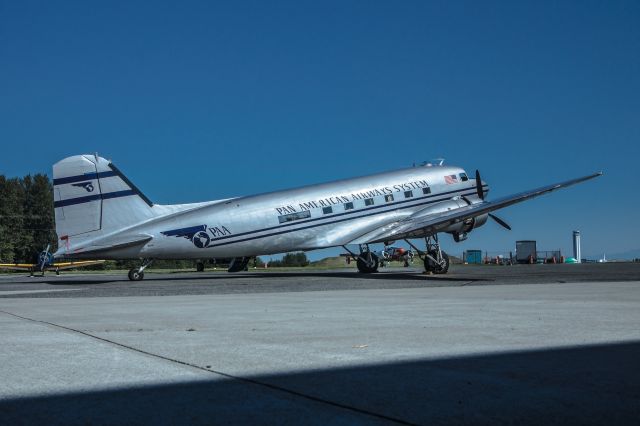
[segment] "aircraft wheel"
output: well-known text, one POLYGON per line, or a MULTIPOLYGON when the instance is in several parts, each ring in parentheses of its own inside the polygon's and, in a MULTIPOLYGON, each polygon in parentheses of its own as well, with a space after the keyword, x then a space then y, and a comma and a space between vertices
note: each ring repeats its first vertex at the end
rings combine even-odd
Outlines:
POLYGON ((144 277, 144 272, 139 272, 138 268, 134 268, 130 270, 128 274, 128 278, 132 281, 141 281, 144 277))
POLYGON ((197 262, 196 265, 196 271, 199 272, 203 272, 205 270, 205 266, 203 262, 197 262))
POLYGON ((359 258, 357 260, 357 267, 360 273, 373 273, 378 271, 378 267, 379 263, 378 257, 373 253, 370 253, 373 264, 369 265, 363 259, 359 258))
MULTIPOLYGON (((425 257, 424 261, 425 271, 429 272, 433 272, 435 274, 446 274, 449 268, 450 262, 449 256, 443 251, 441 252, 444 263, 443 265, 440 265, 435 262, 429 257, 425 257)), ((431 257, 436 258, 436 251, 431 251, 428 253, 431 257)))

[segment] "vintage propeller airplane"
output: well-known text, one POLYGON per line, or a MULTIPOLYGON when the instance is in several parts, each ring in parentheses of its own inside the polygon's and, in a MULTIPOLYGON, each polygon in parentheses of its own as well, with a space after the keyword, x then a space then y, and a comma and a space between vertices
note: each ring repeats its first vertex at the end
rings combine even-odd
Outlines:
POLYGON ((140 266, 129 271, 129 280, 142 280, 146 269, 154 259, 230 259, 229 273, 244 270, 249 260, 259 255, 342 246, 355 260, 361 273, 377 272, 379 257, 369 248, 369 244, 390 242, 402 239, 408 242, 424 262, 425 270, 436 273, 447 273, 450 257, 440 248, 438 233, 450 233, 456 242, 466 239, 469 232, 485 223, 489 217, 508 230, 510 225, 490 212, 602 175, 597 173, 490 201, 484 199, 489 189, 476 170, 475 179, 469 178, 463 169, 438 162, 389 172, 257 195, 190 204, 160 205, 152 203, 113 163, 97 155, 73 155, 53 165, 55 221, 60 244, 54 258, 83 259, 141 259, 140 266), (427 250, 419 250, 410 239, 425 238, 427 250), (349 250, 347 246, 358 246, 359 250, 349 250))
POLYGON ((379 259, 379 266, 384 267, 386 263, 397 261, 403 263, 404 267, 408 267, 412 263, 414 258, 414 254, 411 249, 407 249, 400 247, 385 245, 383 249, 375 253, 379 259))
POLYGON ((29 271, 31 277, 36 271, 41 272, 43 277, 46 270, 52 270, 56 272, 56 275, 60 275, 60 271, 65 270, 84 267, 104 263, 104 260, 78 261, 54 262, 53 256, 50 251, 50 245, 47 245, 46 249, 38 254, 38 263, 12 263, 0 264, 0 269, 11 270, 20 270, 29 271))

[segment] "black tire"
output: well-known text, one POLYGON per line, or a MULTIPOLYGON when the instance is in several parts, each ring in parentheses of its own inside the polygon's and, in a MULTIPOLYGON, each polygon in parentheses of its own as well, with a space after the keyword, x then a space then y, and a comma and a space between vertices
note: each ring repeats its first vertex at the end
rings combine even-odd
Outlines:
POLYGON ((357 267, 360 273, 373 273, 378 271, 379 261, 378 257, 373 253, 370 253, 372 261, 373 261, 373 265, 369 266, 364 260, 359 257, 357 259, 357 267))
MULTIPOLYGON (((432 272, 435 274, 447 274, 450 264, 449 257, 446 252, 442 251, 442 257, 445 262, 446 263, 442 266, 433 261, 430 257, 425 257, 424 261, 425 271, 428 272, 432 272)), ((434 258, 438 257, 435 251, 431 251, 427 254, 434 258)))
POLYGON ((128 278, 132 281, 141 281, 144 277, 144 273, 143 271, 141 272, 138 271, 138 268, 134 268, 130 270, 128 274, 128 278))
POLYGON ((196 265, 196 271, 199 272, 203 272, 205 270, 205 266, 203 262, 197 262, 196 265))

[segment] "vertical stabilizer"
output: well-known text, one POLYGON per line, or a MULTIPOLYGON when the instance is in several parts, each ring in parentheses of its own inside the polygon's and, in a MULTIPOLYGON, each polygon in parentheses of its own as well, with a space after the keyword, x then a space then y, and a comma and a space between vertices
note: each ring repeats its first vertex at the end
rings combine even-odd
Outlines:
POLYGON ((56 231, 60 240, 59 246, 63 247, 84 240, 106 234, 137 224, 153 217, 152 203, 109 161, 96 155, 77 155, 62 160, 53 166, 54 203, 55 211, 56 231))

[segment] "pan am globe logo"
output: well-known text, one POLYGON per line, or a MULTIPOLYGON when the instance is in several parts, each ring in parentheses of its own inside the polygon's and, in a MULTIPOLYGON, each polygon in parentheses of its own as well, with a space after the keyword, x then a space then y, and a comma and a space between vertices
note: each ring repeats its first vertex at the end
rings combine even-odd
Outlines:
POLYGON ((209 247, 212 241, 228 235, 232 235, 231 231, 223 225, 210 227, 206 225, 199 225, 199 226, 163 231, 160 233, 166 236, 182 237, 191 241, 196 247, 201 249, 209 247))
POLYGON ((196 247, 201 248, 205 248, 209 246, 211 239, 208 233, 204 231, 199 231, 201 232, 197 232, 192 238, 192 241, 196 247))

